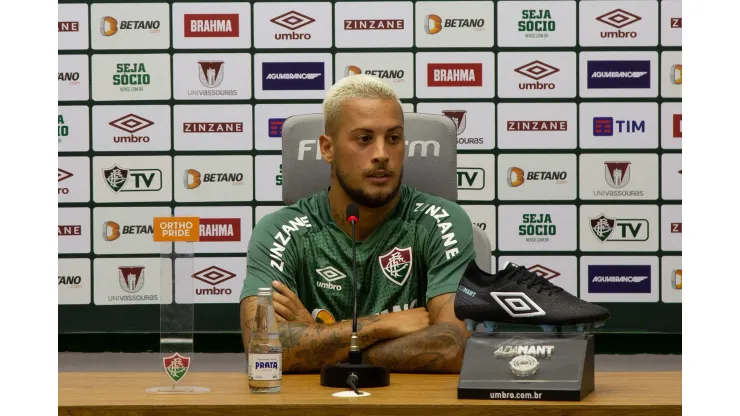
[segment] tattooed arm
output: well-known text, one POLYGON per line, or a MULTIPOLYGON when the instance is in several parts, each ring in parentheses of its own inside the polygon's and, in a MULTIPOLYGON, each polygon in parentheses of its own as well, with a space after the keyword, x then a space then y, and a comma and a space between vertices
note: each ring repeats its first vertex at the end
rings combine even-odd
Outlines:
MULTIPOLYGON (((348 357, 352 327, 352 321, 344 321, 329 325, 299 319, 293 314, 283 311, 283 313, 278 312, 279 320, 280 339, 283 347, 282 365, 284 373, 311 372, 319 371, 324 365, 343 361, 348 357)), ((370 316, 358 318, 358 339, 360 348, 364 349, 379 341, 404 336, 428 326, 428 314, 425 308, 417 308, 412 310, 390 314, 370 316)), ((244 348, 248 356, 251 323, 256 312, 257 298, 251 295, 241 302, 241 325, 244 348)))
POLYGON ((465 343, 471 332, 466 329, 465 324, 456 318, 453 310, 455 293, 447 293, 431 299, 428 305, 431 326, 414 333, 395 339, 377 343, 363 352, 363 360, 368 363, 384 366, 392 372, 411 373, 459 373, 461 366, 465 343))

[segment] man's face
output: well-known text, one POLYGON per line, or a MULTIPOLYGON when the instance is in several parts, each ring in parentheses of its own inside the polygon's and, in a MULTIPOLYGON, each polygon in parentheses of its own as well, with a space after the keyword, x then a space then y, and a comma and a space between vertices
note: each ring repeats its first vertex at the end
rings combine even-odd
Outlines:
POLYGON ((355 99, 344 103, 341 122, 333 142, 333 152, 332 168, 342 189, 356 203, 373 208, 381 206, 391 201, 398 193, 402 178, 405 147, 403 124, 403 113, 400 104, 392 100, 366 99, 355 99))

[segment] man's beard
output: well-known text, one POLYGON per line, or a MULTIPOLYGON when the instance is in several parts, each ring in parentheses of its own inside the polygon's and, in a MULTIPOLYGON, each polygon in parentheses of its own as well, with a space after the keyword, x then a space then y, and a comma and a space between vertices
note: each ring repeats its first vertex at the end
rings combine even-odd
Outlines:
POLYGON ((361 188, 351 188, 344 179, 342 171, 338 168, 338 164, 335 163, 334 170, 338 182, 340 186, 352 201, 369 208, 378 208, 392 201, 399 192, 403 176, 403 168, 401 169, 398 182, 396 186, 391 192, 386 195, 373 196, 368 194, 361 188))

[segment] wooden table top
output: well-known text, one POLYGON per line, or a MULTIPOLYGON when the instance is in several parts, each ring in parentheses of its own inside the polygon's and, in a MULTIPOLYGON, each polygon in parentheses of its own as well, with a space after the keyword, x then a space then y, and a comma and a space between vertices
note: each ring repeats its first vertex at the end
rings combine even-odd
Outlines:
POLYGON ((558 415, 619 414, 660 416, 681 414, 682 372, 630 372, 596 373, 594 392, 581 402, 569 402, 457 400, 458 375, 437 375, 391 374, 391 386, 382 388, 368 389, 372 396, 355 398, 338 398, 331 395, 344 389, 321 387, 318 375, 284 375, 280 394, 262 395, 249 393, 247 374, 235 373, 190 373, 181 381, 182 385, 208 387, 212 392, 204 394, 154 394, 145 392, 145 388, 167 385, 164 373, 107 372, 103 373, 85 373, 63 372, 58 374, 58 393, 59 415, 127 415, 176 415, 180 416, 201 415, 281 415, 320 416, 357 414, 389 416, 407 414, 416 416, 425 415, 498 415, 543 416, 558 415))

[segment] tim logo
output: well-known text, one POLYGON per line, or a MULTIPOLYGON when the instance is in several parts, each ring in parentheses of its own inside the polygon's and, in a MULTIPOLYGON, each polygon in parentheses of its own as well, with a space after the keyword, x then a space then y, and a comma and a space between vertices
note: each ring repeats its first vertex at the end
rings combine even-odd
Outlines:
POLYGON ((411 247, 400 249, 394 246, 394 249, 387 253, 378 257, 381 269, 383 273, 389 280, 398 285, 402 286, 411 274, 413 260, 411 247))
POLYGON ((153 191, 158 191, 162 189, 162 172, 158 169, 129 169, 121 168, 115 165, 113 167, 103 170, 104 180, 109 189, 115 193, 124 192, 153 191))
POLYGON ((442 113, 449 118, 454 122, 457 128, 457 135, 461 134, 465 131, 466 125, 466 110, 443 110, 442 113))
POLYGON ((458 189, 471 190, 481 190, 485 188, 485 171, 481 168, 457 168, 457 185, 458 189))
POLYGON ((519 292, 491 292, 490 294, 503 310, 510 316, 516 318, 539 316, 543 316, 546 315, 545 311, 529 298, 525 293, 519 292))
POLYGON ((286 119, 284 118, 269 118, 268 121, 268 136, 271 138, 282 138, 282 128, 284 123, 286 119))

